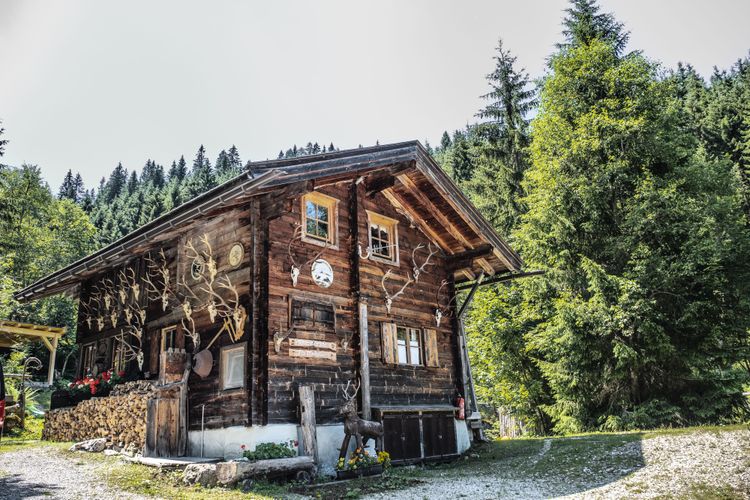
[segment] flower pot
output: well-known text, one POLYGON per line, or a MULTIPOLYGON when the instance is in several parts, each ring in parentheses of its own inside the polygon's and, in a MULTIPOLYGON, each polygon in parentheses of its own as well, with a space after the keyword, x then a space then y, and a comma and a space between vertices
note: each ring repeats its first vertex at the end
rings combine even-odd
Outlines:
POLYGON ((370 476, 382 474, 383 470, 382 464, 377 464, 367 467, 363 467, 355 469, 339 470, 337 472, 337 480, 358 478, 359 477, 370 476))

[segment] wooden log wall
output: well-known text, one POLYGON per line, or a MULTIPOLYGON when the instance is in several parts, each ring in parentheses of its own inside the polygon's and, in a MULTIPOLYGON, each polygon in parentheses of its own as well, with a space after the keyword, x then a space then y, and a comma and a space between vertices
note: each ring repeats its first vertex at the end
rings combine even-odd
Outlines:
MULTIPOLYGON (((208 293, 203 290, 204 284, 191 278, 190 267, 192 263, 186 245, 190 240, 199 252, 207 249, 200 239, 206 234, 217 266, 217 280, 228 277, 239 293, 241 302, 251 318, 250 282, 252 278, 251 269, 251 208, 247 207, 235 208, 193 222, 176 237, 150 250, 152 258, 163 248, 168 263, 171 279, 170 286, 177 289, 180 297, 185 291, 176 285, 178 280, 187 283, 199 299, 193 299, 195 328, 201 335, 201 348, 206 347, 222 326, 223 320, 218 316, 212 324, 207 310, 194 306, 207 302, 208 293), (231 267, 228 258, 230 248, 238 241, 245 248, 240 266, 231 267)), ((204 380, 192 372, 189 379, 189 421, 191 429, 200 428, 202 410, 205 403, 205 428, 217 428, 233 425, 247 425, 250 421, 250 387, 252 364, 252 336, 249 319, 238 342, 248 342, 245 388, 221 391, 219 377, 221 355, 221 347, 233 343, 226 331, 220 335, 210 348, 213 358, 213 365, 210 373, 204 380)), ((148 299, 143 278, 148 266, 144 254, 117 268, 110 269, 106 273, 92 277, 82 288, 81 299, 86 302, 93 291, 93 286, 107 278, 119 285, 119 270, 132 267, 142 285, 141 302, 148 312, 142 348, 144 353, 143 372, 148 372, 149 379, 158 376, 162 328, 177 325, 176 347, 183 348, 192 353, 193 347, 183 332, 181 320, 185 317, 178 297, 173 297, 165 312, 160 299, 148 299)), ((109 318, 105 318, 105 328, 99 332, 94 322, 92 329, 88 327, 84 309, 80 307, 78 322, 78 342, 84 344, 92 343, 103 344, 102 350, 107 353, 105 362, 107 369, 112 363, 112 338, 121 333, 121 327, 112 328, 109 318)), ((214 287, 227 302, 234 297, 231 292, 214 287)), ((138 370, 134 363, 130 362, 128 370, 138 370)), ((126 322, 120 318, 121 326, 126 322)))
MULTIPOLYGON (((401 213, 380 193, 370 197, 365 195, 364 188, 360 187, 359 196, 361 207, 359 211, 361 242, 366 247, 369 233, 367 215, 367 210, 398 220, 398 231, 400 263, 397 267, 367 259, 360 260, 360 281, 361 293, 368 297, 368 319, 370 362, 371 403, 372 407, 395 405, 452 404, 456 394, 456 337, 453 333, 450 318, 443 317, 438 328, 434 315, 437 304, 437 296, 442 280, 452 278, 446 267, 444 254, 440 252, 432 257, 431 263, 420 276, 418 281, 409 285, 403 294, 395 299, 389 315, 385 306, 385 297, 381 284, 383 274, 390 268, 397 277, 386 282, 389 292, 393 293, 399 288, 412 268, 412 250, 421 243, 426 247, 430 240, 401 213), (438 367, 414 366, 385 364, 383 360, 381 322, 393 322, 397 325, 421 329, 428 328, 437 330, 438 367)), ((450 287, 443 287, 440 291, 440 302, 444 305, 450 302, 450 287)), ((418 265, 427 257, 427 248, 417 252, 418 265)))
MULTIPOLYGON (((250 327, 251 237, 251 211, 248 207, 237 208, 204 220, 183 234, 180 239, 178 265, 180 276, 184 276, 188 284, 193 284, 192 290, 202 299, 198 302, 205 302, 207 295, 201 291, 201 285, 190 277, 191 260, 185 245, 191 240, 198 250, 205 247, 199 241, 204 234, 208 236, 217 265, 217 278, 228 277, 240 295, 240 300, 248 314, 243 334, 236 344, 247 342, 248 362, 246 366, 246 379, 244 388, 221 390, 220 383, 221 348, 233 343, 227 331, 221 334, 210 348, 213 358, 213 366, 208 376, 202 380, 196 373, 191 373, 188 384, 189 429, 200 429, 203 410, 205 404, 205 429, 250 424, 250 375, 252 368, 249 355, 252 343, 250 327), (244 247, 242 263, 233 269, 228 262, 230 248, 239 241, 244 247)), ((206 310, 194 313, 195 327, 201 337, 201 350, 208 345, 222 327, 222 319, 218 316, 213 324, 206 310)), ((233 295, 224 289, 221 294, 227 301, 233 295)), ((192 347, 187 345, 187 350, 191 353, 192 347)))
MULTIPOLYGON (((355 308, 350 285, 350 257, 349 226, 347 218, 347 183, 322 189, 323 193, 338 199, 338 235, 337 248, 326 248, 319 257, 331 263, 334 275, 334 282, 327 290, 313 283, 310 263, 301 269, 298 284, 294 287, 290 276, 291 264, 288 253, 289 243, 294 233, 294 224, 301 221, 301 203, 299 195, 288 199, 282 215, 270 222, 269 286, 268 339, 268 423, 299 422, 297 411, 299 404, 298 385, 309 385, 315 391, 317 424, 334 422, 342 418, 337 414, 342 401, 341 391, 348 380, 353 382, 355 377, 354 351, 352 340, 355 333, 354 312, 355 308), (295 299, 333 305, 336 324, 332 327, 297 327, 282 344, 278 354, 274 350, 273 333, 280 330, 285 332, 289 329, 291 303, 295 299), (295 354, 302 354, 298 351, 310 351, 309 357, 290 356, 292 339, 323 342, 335 346, 335 359, 313 357, 331 349, 319 349, 312 346, 295 349, 295 354)), ((321 251, 320 246, 302 241, 298 238, 291 246, 295 261, 300 266, 321 251)))
MULTIPOLYGON (((311 385, 315 391, 318 424, 341 421, 338 411, 343 401, 340 390, 356 378, 358 369, 357 320, 357 288, 367 298, 372 406, 404 404, 451 404, 457 392, 455 353, 456 341, 449 318, 444 317, 438 329, 434 317, 437 293, 443 279, 450 279, 442 252, 432 257, 433 264, 394 301, 390 315, 386 309, 381 280, 387 269, 392 269, 392 279, 386 284, 394 294, 412 270, 412 250, 421 243, 426 247, 429 240, 381 195, 367 196, 364 185, 357 185, 358 211, 358 242, 353 240, 349 220, 352 179, 317 190, 339 200, 337 217, 338 231, 337 248, 326 248, 320 256, 331 264, 334 274, 333 286, 325 290, 312 281, 309 264, 302 269, 297 286, 293 287, 290 275, 291 263, 286 251, 296 223, 300 222, 300 197, 289 200, 285 214, 270 222, 269 287, 268 422, 298 422, 298 385, 311 385), (381 344, 381 325, 384 321, 415 328, 432 328, 437 330, 439 367, 395 365, 383 363, 381 344), (353 255, 359 242, 365 248, 369 245, 369 227, 366 209, 398 220, 400 264, 396 266, 360 258, 360 276, 351 276, 353 255), (333 304, 336 316, 334 329, 295 329, 283 343, 278 354, 274 351, 273 332, 289 329, 291 303, 295 298, 333 304), (290 353, 292 338, 336 343, 336 359, 292 357, 290 353)), ((293 245, 294 260, 299 265, 320 251, 320 246, 298 240, 293 245)), ((451 287, 442 287, 441 302, 447 304, 451 287)), ((428 254, 425 247, 417 254, 420 264, 428 254)))

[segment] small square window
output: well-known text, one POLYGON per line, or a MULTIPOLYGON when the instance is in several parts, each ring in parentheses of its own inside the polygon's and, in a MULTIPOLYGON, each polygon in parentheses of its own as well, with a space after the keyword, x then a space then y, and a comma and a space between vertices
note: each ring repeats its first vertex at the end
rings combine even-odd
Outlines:
POLYGON ((227 390, 245 387, 245 363, 246 343, 222 347, 221 353, 220 372, 221 390, 227 390))
POLYGON ((314 191, 302 197, 303 239, 310 242, 336 245, 336 236, 337 208, 338 200, 314 191))
POLYGON ((398 264, 399 258, 397 228, 398 221, 372 212, 368 211, 369 231, 369 240, 371 252, 371 256, 377 260, 398 264))

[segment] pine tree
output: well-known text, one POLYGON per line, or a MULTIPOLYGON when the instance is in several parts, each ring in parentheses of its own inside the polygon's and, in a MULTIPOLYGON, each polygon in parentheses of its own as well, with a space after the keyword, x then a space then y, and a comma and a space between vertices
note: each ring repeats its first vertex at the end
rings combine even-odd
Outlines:
POLYGON ((451 140, 450 136, 447 131, 444 131, 441 138, 440 145, 440 149, 443 151, 447 151, 451 146, 451 140))
POLYGON ((113 170, 105 184, 102 187, 102 192, 101 197, 104 202, 111 203, 126 187, 128 176, 127 170, 123 167, 121 163, 118 163, 117 167, 113 170))
POLYGON ((737 368, 746 342, 750 316, 748 293, 750 247, 739 204, 738 185, 727 163, 706 158, 680 123, 671 83, 658 81, 656 68, 638 53, 622 58, 613 44, 595 39, 586 44, 566 48, 551 59, 552 74, 544 81, 540 111, 532 126, 532 166, 527 172, 528 210, 513 237, 528 267, 547 269, 547 275, 522 285, 523 301, 529 305, 528 343, 556 401, 545 407, 559 432, 593 429, 645 428, 663 425, 707 422, 728 417, 742 405, 742 385, 748 377, 737 368))
POLYGON ((177 162, 173 162, 168 174, 168 180, 171 181, 181 182, 187 175, 187 165, 183 155, 177 162))
POLYGON ((181 189, 183 199, 188 200, 216 186, 216 178, 212 168, 210 162, 206 156, 205 147, 201 145, 196 154, 190 174, 184 182, 181 189))
POLYGON ((69 169, 65 176, 63 181, 59 189, 58 194, 58 199, 69 199, 76 202, 76 194, 73 175, 71 169, 69 169))
MULTIPOLYGON (((500 232, 507 236, 515 226, 524 210, 521 200, 523 196, 522 181, 528 165, 527 149, 529 142, 529 131, 527 115, 535 106, 534 93, 531 89, 528 75, 524 71, 515 69, 516 59, 499 41, 495 58, 496 68, 486 77, 491 91, 481 97, 489 103, 476 116, 486 120, 478 125, 476 132, 482 139, 477 149, 478 157, 475 172, 471 173, 471 181, 467 187, 473 200, 500 232)), ((461 167, 457 175, 468 176, 467 167, 461 167)), ((459 144, 457 154, 462 155, 463 144, 459 144)))
POLYGON ((277 158, 278 159, 282 159, 284 158, 284 154, 283 150, 280 150, 279 154, 277 158))
POLYGON ((617 54, 622 54, 628 42, 629 34, 624 28, 623 24, 617 21, 612 14, 599 12, 600 8, 596 0, 570 0, 571 6, 565 11, 567 15, 563 21, 563 34, 567 40, 557 46, 562 49, 583 45, 587 45, 594 40, 600 40, 612 46, 617 54))
POLYGON ((139 183, 137 174, 135 170, 132 171, 128 181, 127 188, 127 194, 132 195, 137 191, 139 183))

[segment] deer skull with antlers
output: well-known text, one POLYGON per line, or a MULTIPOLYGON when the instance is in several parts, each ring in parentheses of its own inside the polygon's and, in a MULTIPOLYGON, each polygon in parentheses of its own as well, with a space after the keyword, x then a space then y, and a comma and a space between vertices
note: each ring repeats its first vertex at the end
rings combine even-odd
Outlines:
POLYGON ((383 276, 381 280, 381 286, 384 290, 386 301, 386 307, 388 314, 390 314, 392 305, 394 300, 399 296, 404 293, 405 289, 414 281, 409 275, 406 281, 398 291, 391 295, 386 287, 386 282, 392 274, 392 270, 388 269, 383 276))
POLYGON ((288 248, 287 248, 289 259, 291 263, 290 274, 293 286, 296 287, 301 270, 303 268, 317 260, 328 247, 330 245, 329 241, 326 241, 320 251, 316 253, 313 257, 309 259, 299 266, 296 262, 292 251, 292 246, 295 241, 302 238, 302 225, 297 222, 293 224, 294 229, 293 235, 288 244, 288 248))

